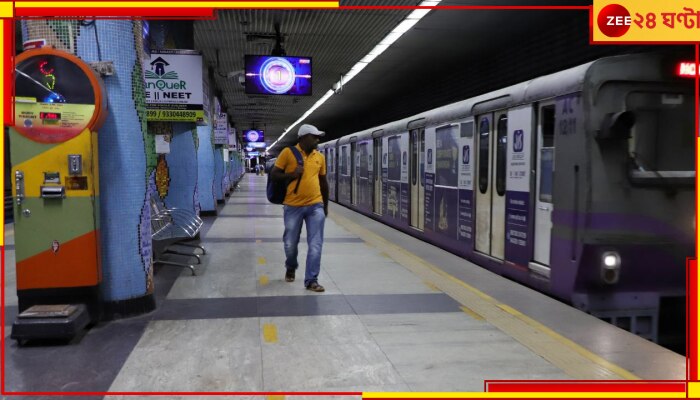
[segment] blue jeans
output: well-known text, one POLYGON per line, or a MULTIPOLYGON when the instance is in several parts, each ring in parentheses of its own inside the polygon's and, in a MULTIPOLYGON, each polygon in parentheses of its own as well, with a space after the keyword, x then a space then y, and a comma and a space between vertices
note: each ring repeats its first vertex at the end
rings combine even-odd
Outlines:
POLYGON ((298 267, 297 257, 298 253, 298 246, 302 225, 305 220, 306 224, 308 250, 307 254, 304 284, 306 286, 317 281, 320 270, 321 257, 323 241, 323 237, 325 218, 323 203, 319 203, 308 206, 297 207, 284 205, 284 221, 285 229, 283 239, 286 258, 286 268, 296 270, 298 267))

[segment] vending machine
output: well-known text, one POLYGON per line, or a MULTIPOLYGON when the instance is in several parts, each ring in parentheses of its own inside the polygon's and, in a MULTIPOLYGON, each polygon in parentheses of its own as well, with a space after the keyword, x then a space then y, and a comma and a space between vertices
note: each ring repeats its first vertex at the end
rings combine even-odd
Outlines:
POLYGON ((102 80, 86 63, 74 55, 48 47, 25 51, 16 57, 15 70, 14 125, 9 130, 13 186, 17 293, 19 314, 13 325, 11 337, 20 341, 38 338, 68 338, 99 318, 101 305, 100 294, 101 275, 99 241, 99 196, 97 131, 107 115, 107 103, 102 80))

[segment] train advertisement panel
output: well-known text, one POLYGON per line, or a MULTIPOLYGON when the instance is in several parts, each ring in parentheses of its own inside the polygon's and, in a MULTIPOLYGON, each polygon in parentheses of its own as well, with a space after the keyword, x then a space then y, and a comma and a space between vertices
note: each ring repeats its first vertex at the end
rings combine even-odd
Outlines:
POLYGON ((472 244, 473 226, 473 170, 474 128, 474 121, 470 120, 459 125, 459 141, 460 150, 459 175, 458 185, 459 193, 459 223, 458 240, 472 244))
POLYGON ((521 266, 527 266, 530 259, 532 244, 532 240, 530 232, 531 222, 529 214, 530 204, 530 182, 532 134, 532 107, 528 105, 508 111, 509 127, 507 141, 506 208, 506 222, 505 259, 521 266))
POLYGON ((435 232, 453 239, 457 238, 458 191, 457 187, 458 179, 458 167, 460 162, 459 129, 458 125, 447 125, 449 126, 438 127, 435 132, 435 185, 432 199, 433 203, 430 207, 434 211, 433 220, 435 232))

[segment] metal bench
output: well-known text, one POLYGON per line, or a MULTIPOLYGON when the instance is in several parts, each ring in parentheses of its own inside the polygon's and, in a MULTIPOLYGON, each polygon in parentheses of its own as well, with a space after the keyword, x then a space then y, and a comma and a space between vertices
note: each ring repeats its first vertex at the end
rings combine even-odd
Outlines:
POLYGON ((173 254, 197 259, 197 264, 201 264, 201 260, 200 256, 206 254, 206 250, 200 245, 188 242, 193 240, 197 240, 203 222, 199 216, 187 210, 175 208, 166 208, 160 199, 153 196, 151 199, 151 217, 153 252, 154 263, 186 267, 190 269, 193 275, 195 275, 195 266, 190 263, 183 263, 160 258, 166 254, 173 254), (192 248, 192 252, 181 251, 170 247, 174 245, 182 246, 192 248), (201 254, 196 253, 197 249, 201 250, 201 254))

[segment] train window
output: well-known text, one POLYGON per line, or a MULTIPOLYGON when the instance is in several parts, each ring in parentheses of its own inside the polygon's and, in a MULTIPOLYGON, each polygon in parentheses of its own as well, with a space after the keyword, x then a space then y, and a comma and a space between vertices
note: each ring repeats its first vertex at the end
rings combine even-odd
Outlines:
POLYGON ((349 175, 349 171, 347 159, 347 146, 343 146, 342 148, 341 146, 340 167, 340 171, 342 175, 347 176, 349 175))
POLYGON ((479 190, 483 195, 488 191, 489 173, 490 131, 490 124, 488 118, 483 118, 480 123, 479 130, 479 139, 478 182, 479 190))
POLYGON ((415 186, 417 182, 418 154, 418 130, 412 130, 411 133, 411 166, 410 164, 411 172, 411 184, 415 186))
POLYGON ((399 136, 395 136, 388 139, 388 180, 393 181, 401 181, 401 149, 399 141, 400 137, 399 136))
POLYGON ((553 199, 552 195, 553 185, 554 161, 554 139, 555 117, 555 105, 549 105, 541 107, 541 115, 540 113, 542 132, 542 141, 540 149, 539 160, 540 177, 539 200, 542 202, 552 203, 553 199))
POLYGON ((629 143, 630 156, 635 162, 638 169, 649 171, 689 171, 694 170, 694 151, 682 151, 694 147, 694 136, 683 133, 692 131, 693 101, 687 101, 682 94, 668 94, 645 92, 633 92, 628 95, 627 102, 628 111, 633 111, 635 118, 635 123, 631 131, 631 137, 629 143))
POLYGON ((444 126, 436 129, 436 158, 435 162, 436 174, 436 185, 442 186, 457 187, 458 175, 459 149, 458 142, 458 130, 456 126, 444 126))
POLYGON ((549 106, 545 106, 541 108, 542 136, 542 147, 554 147, 555 114, 555 108, 554 104, 549 106))
POLYGON ((360 163, 359 161, 360 178, 369 178, 369 172, 368 155, 369 157, 368 148, 368 143, 364 142, 359 144, 360 163))
POLYGON ((506 167, 507 145, 507 125, 508 119, 506 114, 499 117, 497 125, 497 145, 496 152, 497 150, 496 158, 496 191, 499 196, 504 196, 506 189, 506 167))
POLYGON ((539 200, 542 202, 552 203, 553 174, 554 170, 554 148, 542 148, 540 151, 540 181, 539 200))
POLYGON ((462 138, 466 138, 470 139, 473 138, 473 131, 474 123, 473 121, 469 121, 469 122, 461 124, 461 130, 460 137, 462 138))

